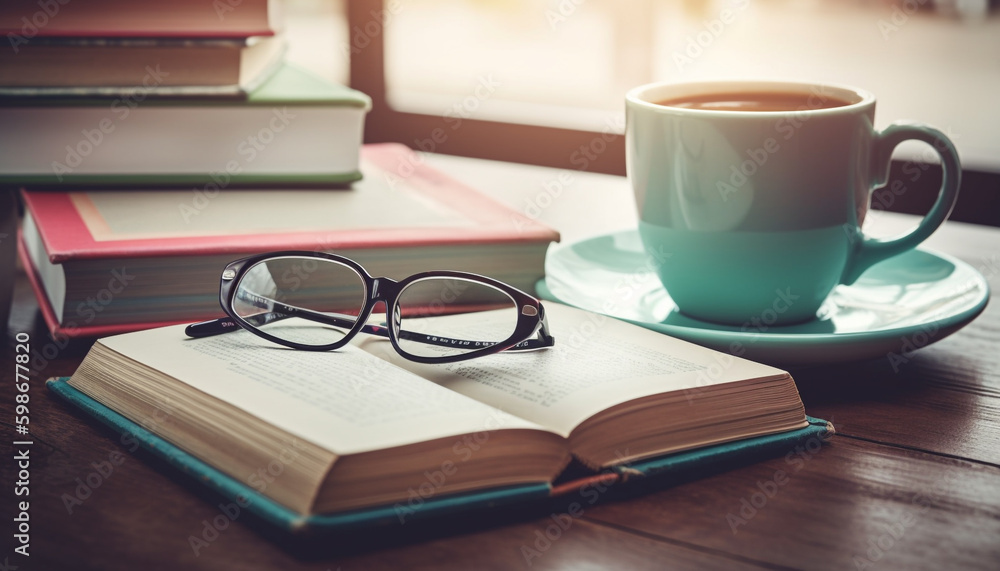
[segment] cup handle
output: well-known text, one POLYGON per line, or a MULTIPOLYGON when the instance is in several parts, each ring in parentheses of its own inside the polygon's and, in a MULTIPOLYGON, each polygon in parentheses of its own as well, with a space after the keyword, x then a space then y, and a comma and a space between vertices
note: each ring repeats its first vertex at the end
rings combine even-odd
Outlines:
POLYGON ((863 272, 876 263, 914 248, 931 235, 947 218, 955 204, 960 186, 961 168, 957 151, 949 138, 939 130, 923 124, 907 123, 893 123, 874 137, 871 157, 872 173, 872 191, 885 185, 888 181, 891 154, 896 146, 905 140, 916 139, 930 144, 940 156, 943 171, 942 182, 937 199, 928 213, 914 230, 902 236, 891 239, 878 239, 865 236, 859 228, 855 228, 848 262, 840 282, 847 285, 854 283, 863 272))

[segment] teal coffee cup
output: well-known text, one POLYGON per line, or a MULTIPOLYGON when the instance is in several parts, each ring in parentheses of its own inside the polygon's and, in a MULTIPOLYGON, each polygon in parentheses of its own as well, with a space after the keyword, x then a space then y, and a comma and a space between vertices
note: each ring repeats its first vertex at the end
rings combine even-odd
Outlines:
POLYGON ((896 123, 879 132, 874 129, 875 96, 863 90, 834 85, 761 81, 727 81, 721 82, 659 83, 637 87, 626 94, 626 142, 627 172, 635 194, 641 238, 665 288, 681 312, 698 319, 739 325, 757 319, 773 325, 813 320, 825 299, 838 284, 851 284, 870 266, 919 245, 946 219, 956 201, 961 169, 953 143, 939 130, 919 124, 896 123), (944 178, 935 204, 914 230, 903 236, 885 240, 865 236, 860 226, 869 210, 872 191, 886 184, 892 150, 907 138, 929 143, 941 157, 944 178))

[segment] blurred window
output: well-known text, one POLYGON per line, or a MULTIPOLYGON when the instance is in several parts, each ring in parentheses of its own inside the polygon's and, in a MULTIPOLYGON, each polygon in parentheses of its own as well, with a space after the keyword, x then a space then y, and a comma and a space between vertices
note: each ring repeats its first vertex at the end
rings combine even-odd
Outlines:
MULTIPOLYGON (((449 137, 434 150, 572 168, 570 154, 593 143, 596 136, 623 132, 623 95, 630 87, 651 81, 765 77, 841 83, 865 88, 878 95, 877 128, 897 120, 917 120, 937 126, 954 138, 967 169, 1000 172, 1000 108, 995 103, 1000 84, 1000 0, 553 0, 284 0, 290 61, 338 82, 351 83, 372 95, 377 103, 369 120, 368 140, 398 140, 416 147, 442 127, 449 137)), ((607 154, 591 170, 621 173, 621 138, 607 141, 607 154)), ((935 159, 918 142, 897 151, 896 158, 935 159)))
MULTIPOLYGON (((651 81, 765 77, 843 83, 868 89, 878 96, 877 127, 901 119, 915 119, 937 126, 951 135, 969 167, 1000 167, 1000 109, 995 102, 1000 89, 1000 12, 990 9, 988 0, 629 0, 385 0, 395 8, 385 36, 385 82, 388 105, 399 111, 437 115, 460 113, 476 119, 596 131, 623 126, 623 95, 630 87, 651 81)), ((918 143, 910 152, 923 152, 918 143)))

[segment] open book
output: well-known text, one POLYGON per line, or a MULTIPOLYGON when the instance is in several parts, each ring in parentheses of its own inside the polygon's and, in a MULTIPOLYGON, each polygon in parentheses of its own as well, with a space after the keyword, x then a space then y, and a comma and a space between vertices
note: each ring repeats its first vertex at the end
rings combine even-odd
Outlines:
MULTIPOLYGON (((556 346, 539 351, 502 353, 452 364, 425 365, 402 360, 384 338, 361 335, 345 348, 334 352, 306 352, 279 347, 242 330, 203 339, 186 339, 181 325, 99 339, 70 381, 72 387, 226 474, 300 514, 330 513, 407 501, 415 488, 439 495, 528 483, 552 483, 574 458, 594 472, 674 452, 805 428, 806 416, 791 376, 784 371, 724 354, 593 313, 549 302, 545 304, 556 346)), ((468 315, 468 326, 490 319, 488 312, 468 315)))

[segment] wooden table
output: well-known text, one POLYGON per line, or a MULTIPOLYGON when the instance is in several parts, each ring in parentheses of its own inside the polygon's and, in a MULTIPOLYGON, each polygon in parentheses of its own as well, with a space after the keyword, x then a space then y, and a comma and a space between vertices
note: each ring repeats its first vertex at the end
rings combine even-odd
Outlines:
MULTIPOLYGON (((111 433, 51 397, 42 386, 45 377, 72 374, 87 349, 86 343, 58 347, 48 338, 25 278, 18 277, 7 345, 4 349, 0 405, 7 443, 13 440, 13 335, 29 332, 34 350, 50 355, 30 386, 30 497, 14 498, 15 465, 10 450, 3 460, 4 544, 11 543, 13 499, 30 499, 31 558, 12 555, 12 545, 0 555, 20 569, 288 569, 343 570, 376 568, 533 569, 605 568, 838 569, 1000 569, 1000 307, 995 303, 963 331, 914 353, 896 372, 885 359, 795 372, 808 413, 835 422, 838 434, 821 451, 773 459, 640 496, 589 506, 555 542, 535 542, 551 521, 548 513, 525 512, 390 538, 378 534, 349 538, 347 546, 305 551, 262 536, 246 521, 236 521, 196 555, 189 543, 218 512, 218 500, 141 453, 132 454, 111 433), (95 474, 114 453, 122 460, 70 514, 64 501, 83 483, 99 481, 95 474), (759 490, 782 469, 788 481, 762 505, 759 490)), ((628 183, 617 177, 432 155, 431 163, 562 230, 564 241, 627 227, 635 221, 628 183)), ((1000 230, 948 222, 927 244, 973 264, 1000 290, 1000 230)), ((913 218, 884 214, 877 224, 889 230, 912 222, 913 218)))

